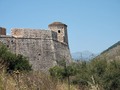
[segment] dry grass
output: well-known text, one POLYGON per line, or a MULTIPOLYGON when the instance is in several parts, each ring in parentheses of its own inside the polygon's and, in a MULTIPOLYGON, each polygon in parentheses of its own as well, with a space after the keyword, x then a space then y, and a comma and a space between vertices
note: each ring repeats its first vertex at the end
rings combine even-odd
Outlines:
MULTIPOLYGON (((0 90, 68 90, 68 88, 67 84, 63 83, 64 84, 56 82, 51 80, 51 78, 47 75, 43 73, 37 72, 22 73, 18 74, 15 73, 10 75, 11 74, 6 74, 4 69, 0 70, 0 90)), ((72 85, 70 90, 78 90, 73 86, 72 85)))
POLYGON ((44 74, 43 76, 43 74, 34 72, 33 74, 33 72, 25 74, 21 73, 18 75, 14 74, 10 75, 8 73, 8 75, 3 72, 2 74, 1 72, 0 79, 0 90, 18 90, 16 89, 21 90, 56 90, 56 85, 52 82, 50 78, 44 74))
MULTIPOLYGON (((57 89, 55 90, 68 90, 68 84, 64 83, 58 83, 57 85, 57 89)), ((75 87, 75 86, 71 85, 70 88, 70 90, 80 90, 75 87)))

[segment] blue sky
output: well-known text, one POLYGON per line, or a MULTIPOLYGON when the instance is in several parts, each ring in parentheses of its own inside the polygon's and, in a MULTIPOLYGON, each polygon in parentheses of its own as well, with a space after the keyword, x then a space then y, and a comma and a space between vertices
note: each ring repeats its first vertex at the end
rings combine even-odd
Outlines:
POLYGON ((71 52, 76 52, 81 51, 88 50, 94 53, 98 53, 101 52, 106 49, 113 44, 120 40, 120 0, 0 0, 0 26, 8 28, 7 29, 7 33, 10 33, 10 29, 15 27, 20 28, 30 28, 43 29, 47 29, 49 24, 55 21, 59 21, 64 23, 68 25, 69 44, 71 52))

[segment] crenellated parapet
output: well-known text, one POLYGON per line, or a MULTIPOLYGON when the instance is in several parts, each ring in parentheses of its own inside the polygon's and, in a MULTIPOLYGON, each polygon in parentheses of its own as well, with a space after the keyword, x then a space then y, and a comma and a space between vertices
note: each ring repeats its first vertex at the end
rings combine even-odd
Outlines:
POLYGON ((18 28, 13 28, 11 31, 13 37, 18 38, 29 38, 42 39, 52 39, 57 40, 57 33, 52 31, 46 30, 41 29, 43 30, 40 29, 32 29, 18 28))

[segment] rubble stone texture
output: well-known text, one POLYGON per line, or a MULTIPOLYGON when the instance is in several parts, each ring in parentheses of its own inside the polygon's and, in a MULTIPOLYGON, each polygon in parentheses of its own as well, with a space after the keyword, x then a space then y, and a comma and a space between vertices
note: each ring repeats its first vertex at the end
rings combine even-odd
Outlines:
POLYGON ((57 62, 61 60, 66 60, 67 63, 70 63, 72 61, 70 52, 68 42, 67 29, 67 25, 64 24, 60 22, 54 22, 54 23, 48 25, 49 30, 32 29, 28 29, 14 28, 10 31, 12 31, 10 36, 5 34, 6 30, 4 27, 1 34, 0 32, 0 42, 4 43, 12 52, 17 54, 21 54, 27 57, 30 62, 32 65, 33 70, 37 70, 48 71, 50 67, 57 65, 57 62))

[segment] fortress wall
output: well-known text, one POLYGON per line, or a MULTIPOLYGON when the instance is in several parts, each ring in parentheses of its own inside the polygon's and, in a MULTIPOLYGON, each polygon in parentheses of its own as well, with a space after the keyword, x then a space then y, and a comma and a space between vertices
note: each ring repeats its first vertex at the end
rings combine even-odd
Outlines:
MULTIPOLYGON (((33 34, 34 30, 32 33, 32 31, 28 34, 32 37, 28 37, 23 35, 23 37, 17 37, 16 40, 16 52, 17 54, 21 54, 28 57, 29 60, 32 65, 33 69, 35 70, 39 70, 48 71, 49 68, 55 65, 56 65, 55 56, 54 48, 53 43, 52 36, 53 38, 54 33, 53 33, 50 31, 37 31, 40 33, 33 34), (37 37, 39 36, 40 38, 34 38, 36 34, 37 37)), ((26 30, 25 33, 27 32, 26 30)))
MULTIPOLYGON (((34 38, 38 39, 36 38, 43 39, 52 39, 51 32, 52 34, 52 32, 48 30, 34 29, 23 29, 15 28, 13 29, 12 30, 12 36, 18 38, 34 38)), ((55 33, 54 32, 54 34, 55 34, 55 33)), ((55 35, 54 36, 55 38, 55 35)))
POLYGON ((12 52, 17 54, 21 54, 27 57, 31 64, 32 64, 32 68, 35 70, 37 70, 48 71, 50 67, 52 67, 57 64, 55 57, 56 59, 53 43, 53 39, 55 40, 57 36, 57 34, 55 32, 43 30, 41 31, 25 29, 19 30, 21 29, 13 29, 12 34, 12 36, 0 35, 0 42, 1 42, 7 46, 9 47, 12 52))
POLYGON ((0 35, 0 42, 4 44, 13 52, 15 52, 16 48, 16 41, 14 37, 7 35, 0 35))
POLYGON ((33 69, 36 70, 41 70, 45 71, 46 69, 46 71, 51 67, 55 65, 53 64, 56 64, 55 58, 55 54, 53 48, 52 42, 54 41, 50 40, 44 40, 40 39, 42 40, 36 39, 17 39, 16 42, 16 52, 17 54, 21 54, 28 57, 29 60, 32 65, 33 69))
POLYGON ((68 45, 65 44, 60 42, 54 41, 54 46, 55 50, 56 58, 57 61, 62 60, 66 60, 67 64, 68 63, 72 62, 72 60, 69 48, 68 49, 68 45))
POLYGON ((12 29, 12 36, 4 35, 0 35, 0 42, 1 42, 7 46, 12 52, 17 54, 21 54, 27 57, 30 62, 32 65, 33 70, 41 70, 45 72, 46 72, 50 69, 49 68, 54 66, 58 64, 57 63, 56 61, 63 60, 63 59, 67 61, 69 64, 72 60, 71 59, 71 55, 70 53, 68 44, 67 44, 63 42, 59 42, 57 38, 57 32, 52 31, 48 30, 34 29, 21 29, 16 28, 12 29))
POLYGON ((6 35, 6 28, 2 27, 0 27, 0 35, 6 35))
POLYGON ((40 68, 46 68, 43 70, 47 70, 51 67, 55 66, 57 64, 56 61, 55 53, 53 45, 53 40, 43 40, 41 46, 42 44, 42 59, 40 65, 41 63, 40 68))
POLYGON ((57 41, 58 40, 57 36, 57 32, 55 32, 51 31, 52 37, 52 39, 57 41))
POLYGON ((21 54, 27 57, 30 62, 32 65, 33 70, 41 70, 46 72, 50 69, 49 68, 54 66, 57 65, 57 62, 55 61, 59 60, 57 61, 65 59, 67 62, 71 62, 71 58, 70 53, 68 46, 68 45, 65 44, 57 41, 58 40, 47 38, 42 38, 42 36, 44 37, 48 37, 48 36, 53 38, 56 37, 56 33, 52 32, 49 32, 47 33, 43 31, 43 32, 47 34, 43 35, 41 35, 41 38, 27 38, 17 37, 17 38, 10 36, 3 35, 0 37, 0 41, 6 45, 8 45, 8 46, 12 52, 17 54, 21 54))

